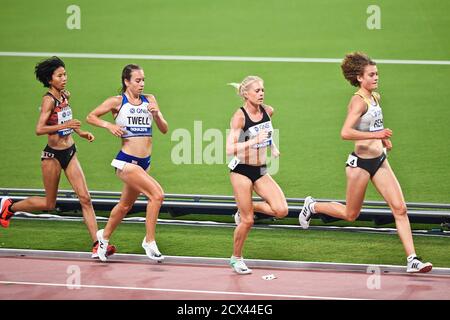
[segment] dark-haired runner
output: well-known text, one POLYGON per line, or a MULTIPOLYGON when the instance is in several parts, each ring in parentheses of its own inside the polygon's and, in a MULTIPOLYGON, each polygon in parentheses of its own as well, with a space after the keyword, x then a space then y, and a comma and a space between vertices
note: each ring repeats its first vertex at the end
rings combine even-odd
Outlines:
MULTIPOLYGON (((67 78, 64 62, 57 57, 52 57, 39 63, 35 67, 35 76, 48 90, 43 97, 38 122, 36 126, 36 135, 48 135, 47 145, 42 152, 41 159, 42 173, 46 197, 31 197, 14 203, 11 198, 2 198, 0 205, 1 210, 0 219, 1 226, 7 228, 14 213, 20 211, 32 212, 36 211, 51 210, 55 209, 58 187, 62 169, 79 199, 85 224, 93 241, 92 257, 96 259, 98 244, 96 240, 97 225, 96 218, 84 174, 76 155, 76 149, 72 134, 74 132, 91 143, 95 137, 89 132, 80 130, 81 121, 72 118, 72 110, 69 104, 69 94, 66 90, 67 78)), ((108 249, 108 255, 113 254, 115 249, 112 245, 108 249)))
POLYGON ((149 198, 146 214, 146 235, 143 240, 142 245, 148 257, 153 260, 160 261, 164 259, 155 242, 155 232, 158 215, 164 196, 163 190, 159 183, 146 172, 150 166, 152 147, 152 122, 154 121, 161 132, 165 134, 168 130, 168 125, 161 112, 154 96, 149 94, 144 94, 144 71, 137 65, 132 64, 125 66, 122 72, 122 95, 114 96, 107 99, 87 116, 87 120, 90 124, 107 129, 113 135, 121 138, 122 144, 121 150, 111 164, 116 170, 116 174, 124 183, 120 201, 112 210, 107 224, 104 230, 97 231, 97 238, 100 244, 98 252, 101 261, 107 261, 106 249, 111 235, 131 208, 138 197, 142 193, 149 198), (99 117, 111 111, 116 122, 114 124, 103 120, 99 117))

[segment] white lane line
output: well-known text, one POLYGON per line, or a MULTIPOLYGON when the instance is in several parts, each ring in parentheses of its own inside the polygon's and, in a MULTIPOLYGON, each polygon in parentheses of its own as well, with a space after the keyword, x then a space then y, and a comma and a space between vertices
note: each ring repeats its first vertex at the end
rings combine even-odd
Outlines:
POLYGON ((68 289, 80 288, 103 289, 133 290, 136 291, 160 291, 164 292, 187 293, 206 294, 229 295, 251 296, 264 297, 290 298, 309 299, 336 300, 366 300, 368 299, 350 298, 332 297, 318 296, 296 295, 261 293, 236 292, 222 291, 193 290, 179 289, 152 288, 138 287, 107 286, 99 285, 74 285, 55 283, 27 282, 9 281, 0 281, 0 284, 11 285, 23 285, 36 286, 59 287, 64 287, 68 289))
MULTIPOLYGON (((122 59, 153 60, 165 60, 188 61, 224 61, 247 62, 267 62, 302 63, 341 63, 343 59, 337 58, 324 58, 280 57, 250 57, 228 56, 198 56, 176 55, 154 55, 132 54, 106 54, 84 53, 41 52, 0 52, 0 56, 11 57, 47 57, 56 55, 62 58, 75 58, 98 59, 122 59)), ((396 64, 419 65, 450 65, 450 60, 403 60, 381 59, 374 59, 377 63, 384 64, 396 64)))

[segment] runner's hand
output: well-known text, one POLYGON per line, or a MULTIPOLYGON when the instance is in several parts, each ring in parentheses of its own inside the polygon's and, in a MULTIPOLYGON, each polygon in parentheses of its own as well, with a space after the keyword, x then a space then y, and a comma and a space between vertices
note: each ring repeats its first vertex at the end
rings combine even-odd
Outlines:
POLYGON ((275 158, 279 157, 280 156, 280 152, 276 146, 274 145, 272 145, 271 152, 272 156, 275 158))
POLYGON ((383 142, 384 147, 388 150, 386 151, 390 151, 392 148, 392 144, 391 140, 387 139, 384 139, 383 142))
POLYGON ((68 121, 63 124, 65 127, 66 128, 75 129, 79 129, 81 125, 81 122, 79 120, 75 119, 72 119, 68 121))
POLYGON ((393 133, 391 129, 387 128, 380 131, 376 132, 375 131, 376 139, 386 139, 391 137, 393 133))
POLYGON ((114 124, 108 123, 106 126, 106 127, 110 132, 110 133, 114 135, 115 136, 120 137, 126 132, 119 126, 114 124))
POLYGON ((254 138, 255 140, 255 144, 258 144, 264 141, 269 138, 269 132, 267 130, 263 130, 258 133, 258 135, 254 138))
POLYGON ((84 131, 80 133, 80 137, 81 137, 88 140, 90 142, 94 141, 95 140, 95 136, 90 132, 84 131))

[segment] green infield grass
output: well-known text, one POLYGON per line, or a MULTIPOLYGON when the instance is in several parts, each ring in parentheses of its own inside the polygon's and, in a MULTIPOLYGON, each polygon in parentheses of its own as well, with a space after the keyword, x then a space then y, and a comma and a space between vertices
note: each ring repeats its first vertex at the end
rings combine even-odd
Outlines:
MULTIPOLYGON (((44 88, 34 77, 34 65, 46 57, 59 53, 192 56, 325 58, 342 59, 346 53, 357 50, 364 51, 375 60, 419 60, 448 62, 434 65, 378 62, 381 100, 385 126, 393 130, 393 148, 387 157, 402 187, 407 202, 449 203, 450 187, 450 82, 450 44, 448 40, 450 1, 378 0, 379 29, 370 29, 367 23, 372 19, 371 0, 266 1, 219 1, 203 0, 183 1, 145 0, 116 1, 61 0, 23 1, 3 0, 0 15, 0 120, 2 135, 0 142, 0 188, 43 188, 39 157, 48 137, 34 135, 44 88), (79 29, 69 29, 67 24, 73 17, 69 7, 74 4, 80 9, 79 29), (23 56, 28 52, 49 53, 34 57, 23 56)), ((226 132, 232 115, 243 103, 228 83, 241 81, 246 75, 258 75, 265 80, 266 103, 274 107, 273 125, 278 131, 276 138, 281 154, 278 162, 273 162, 273 176, 288 197, 344 199, 346 190, 345 162, 353 147, 351 142, 340 139, 340 130, 346 115, 348 101, 356 90, 342 76, 339 63, 222 61, 150 60, 133 57, 122 59, 102 59, 92 56, 85 58, 65 58, 73 117, 83 122, 82 129, 90 131, 97 137, 92 144, 75 136, 79 158, 90 190, 121 191, 122 185, 109 164, 120 149, 120 140, 105 130, 87 125, 85 116, 108 97, 118 93, 122 68, 131 62, 143 66, 146 77, 146 92, 154 94, 169 125, 169 131, 165 136, 154 129, 151 175, 159 181, 166 193, 211 194, 232 195, 225 153, 226 132)), ((403 264, 404 256, 399 239, 390 235, 367 235, 321 231, 253 230, 246 248, 248 258, 399 264, 403 264)), ((0 231, 2 247, 45 249, 86 250, 89 243, 82 225, 75 223, 14 221, 14 228, 0 231)), ((158 226, 158 236, 164 253, 172 255, 229 256, 232 243, 231 229, 158 226)), ((448 266, 449 239, 444 238, 420 237, 416 239, 418 252, 438 266, 448 266)), ((114 236, 121 252, 139 252, 143 226, 126 224, 114 236)), ((369 186, 365 200, 382 200, 373 186, 369 186)), ((70 185, 63 176, 59 188, 70 189, 70 185)), ((109 114, 104 119, 114 121, 109 114)))

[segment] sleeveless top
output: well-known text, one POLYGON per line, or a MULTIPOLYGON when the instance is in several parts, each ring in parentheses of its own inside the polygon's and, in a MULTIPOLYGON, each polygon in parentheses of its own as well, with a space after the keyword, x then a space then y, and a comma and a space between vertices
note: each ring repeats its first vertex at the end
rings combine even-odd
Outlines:
POLYGON ((152 117, 151 113, 147 109, 149 102, 146 97, 142 95, 140 96, 142 103, 139 105, 134 105, 129 102, 125 94, 122 94, 122 98, 123 98, 121 106, 115 118, 115 123, 123 128, 126 132, 122 136, 122 138, 128 138, 142 136, 152 136, 152 117))
POLYGON ((268 138, 261 142, 253 146, 254 149, 265 148, 271 145, 272 143, 273 129, 270 116, 267 113, 264 107, 260 106, 260 110, 262 111, 263 115, 262 119, 256 122, 252 121, 244 107, 240 107, 245 116, 245 122, 243 130, 239 138, 239 142, 244 142, 258 135, 261 130, 267 130, 269 133, 268 138))
MULTIPOLYGON (((72 119, 72 111, 67 98, 64 94, 61 94, 62 100, 61 102, 48 91, 44 96, 50 96, 54 101, 54 106, 51 114, 46 123, 48 125, 55 125, 62 124, 72 119)), ((62 137, 70 135, 73 131, 73 129, 70 128, 66 129, 62 129, 50 134, 57 134, 62 137)))
POLYGON ((384 129, 383 121, 383 117, 381 107, 378 100, 376 96, 371 94, 375 101, 374 105, 369 99, 358 93, 354 94, 363 98, 366 103, 368 107, 366 111, 360 118, 358 122, 356 123, 355 128, 357 130, 367 132, 372 132, 379 131, 384 129))

